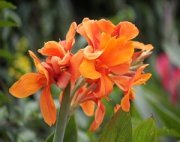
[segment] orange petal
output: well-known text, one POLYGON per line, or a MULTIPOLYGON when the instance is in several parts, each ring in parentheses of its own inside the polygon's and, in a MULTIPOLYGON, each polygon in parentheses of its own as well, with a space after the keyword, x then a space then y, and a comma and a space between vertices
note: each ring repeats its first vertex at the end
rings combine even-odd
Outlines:
POLYGON ((122 110, 126 112, 129 112, 130 108, 130 104, 129 95, 129 91, 126 95, 125 93, 125 96, 122 98, 121 103, 122 110))
POLYGON ((46 81, 45 76, 42 75, 37 73, 28 73, 24 75, 16 82, 15 82, 9 90, 10 93, 14 96, 18 98, 22 98, 27 97, 33 94, 39 90, 44 84, 45 86, 46 81))
POLYGON ((100 30, 96 22, 93 20, 85 19, 87 20, 83 20, 83 21, 78 27, 77 32, 81 34, 81 35, 85 37, 89 44, 93 46, 94 48, 98 47, 99 43, 100 30))
POLYGON ((115 26, 111 21, 103 19, 102 19, 98 21, 97 22, 97 23, 99 27, 101 30, 101 32, 104 32, 110 34, 114 31, 115 26))
POLYGON ((86 48, 85 47, 83 51, 85 51, 83 53, 85 58, 89 60, 92 60, 97 58, 104 52, 102 51, 94 51, 92 46, 88 45, 86 48))
POLYGON ((85 102, 80 104, 82 109, 83 109, 84 113, 88 116, 90 116, 94 115, 95 103, 92 101, 87 101, 85 102))
POLYGON ((79 68, 80 65, 82 61, 83 57, 83 52, 84 51, 80 50, 78 52, 71 57, 70 62, 70 72, 72 76, 71 77, 71 87, 73 87, 76 80, 77 79, 78 79, 80 75, 79 68))
POLYGON ((63 48, 58 42, 54 41, 49 41, 45 43, 43 48, 42 48, 37 51, 43 55, 48 56, 54 56, 63 57, 65 53, 64 49, 63 48))
POLYGON ((95 113, 95 118, 90 127, 90 130, 93 131, 95 131, 98 127, 99 129, 99 127, 102 122, 104 118, 105 112, 105 108, 103 104, 99 101, 98 102, 97 107, 95 113))
POLYGON ((38 72, 44 75, 45 75, 45 76, 47 80, 47 85, 49 82, 49 75, 46 69, 44 68, 39 59, 32 51, 29 51, 29 53, 34 62, 35 65, 37 70, 38 70, 38 72))
POLYGON ((120 22, 118 26, 119 26, 120 30, 119 29, 120 34, 119 32, 120 36, 121 37, 125 37, 130 40, 131 39, 135 38, 139 33, 139 31, 135 25, 130 22, 126 21, 122 22, 120 22))
POLYGON ((99 98, 109 95, 113 88, 113 83, 106 75, 102 75, 99 81, 97 88, 94 92, 96 97, 101 97, 99 98))
POLYGON ((143 71, 148 65, 149 64, 145 64, 141 66, 140 66, 135 73, 134 77, 132 78, 130 82, 131 86, 134 85, 141 83, 145 83, 145 81, 146 81, 150 78, 151 74, 148 74, 143 77, 144 76, 141 77, 143 71), (139 83, 138 81, 139 79, 139 83))
POLYGON ((139 85, 143 84, 148 80, 149 80, 152 75, 153 74, 147 73, 146 74, 142 74, 137 78, 136 79, 133 84, 134 85, 139 85))
POLYGON ((90 60, 83 59, 83 60, 79 68, 79 70, 82 76, 86 78, 93 79, 97 79, 101 77, 101 72, 100 74, 97 70, 96 72, 95 65, 95 64, 93 60, 90 61, 90 60))
POLYGON ((128 72, 128 71, 130 67, 130 62, 126 62, 128 63, 125 63, 115 66, 110 67, 109 70, 115 74, 120 75, 121 75, 128 72))
POLYGON ((66 87, 70 81, 71 77, 71 74, 69 72, 65 71, 63 71, 59 76, 57 82, 57 86, 61 88, 62 89, 66 88, 66 87))
POLYGON ((149 51, 153 49, 154 47, 150 44, 145 45, 142 43, 135 41, 133 41, 133 46, 137 49, 145 50, 149 51))
POLYGON ((72 47, 75 41, 74 37, 76 32, 77 24, 74 22, 73 22, 70 27, 68 32, 66 36, 66 44, 65 49, 66 51, 71 50, 72 47))
POLYGON ((61 61, 60 59, 59 65, 69 65, 71 56, 71 53, 68 51, 62 59, 61 61))
POLYGON ((124 91, 127 91, 129 87, 128 85, 131 78, 126 76, 110 76, 111 80, 113 80, 113 81, 118 87, 124 91))
POLYGON ((102 62, 110 67, 110 66, 114 66, 125 63, 126 62, 131 61, 131 58, 134 52, 134 49, 131 42, 127 41, 125 40, 127 39, 122 38, 114 39, 116 38, 111 38, 110 41, 107 42, 107 45, 105 49, 104 50, 103 54, 99 57, 102 62))
POLYGON ((114 108, 114 113, 116 113, 121 107, 121 105, 117 104, 116 105, 114 108))
POLYGON ((45 87, 42 91, 42 93, 40 97, 40 106, 41 112, 45 122, 50 126, 54 124, 56 120, 56 109, 55 105, 53 101, 53 99, 51 95, 50 89, 49 87, 45 87))
POLYGON ((100 43, 99 50, 102 50, 107 47, 106 46, 107 44, 109 40, 110 42, 111 37, 112 39, 111 35, 104 33, 102 33, 100 37, 100 43))
POLYGON ((130 100, 134 100, 135 98, 135 91, 132 87, 130 90, 130 92, 129 96, 130 100))

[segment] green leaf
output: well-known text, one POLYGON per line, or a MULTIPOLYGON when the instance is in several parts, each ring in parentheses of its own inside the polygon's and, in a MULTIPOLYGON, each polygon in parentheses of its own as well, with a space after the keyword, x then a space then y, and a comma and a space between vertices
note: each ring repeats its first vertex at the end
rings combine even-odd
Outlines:
POLYGON ((150 103, 152 107, 153 108, 157 115, 158 117, 159 115, 160 120, 169 128, 173 128, 175 130, 179 132, 180 130, 180 124, 179 113, 176 112, 175 108, 176 107, 172 108, 162 100, 156 98, 159 97, 152 94, 154 93, 151 93, 151 95, 146 95, 146 97, 148 101, 149 105, 150 103), (158 102, 160 101, 161 103, 158 102))
POLYGON ((0 10, 5 8, 14 9, 16 8, 16 6, 9 2, 5 1, 0 1, 0 10))
MULTIPOLYGON (((77 129, 74 116, 73 115, 69 121, 68 125, 67 125, 64 138, 64 142, 77 142, 77 129)), ((49 135, 45 141, 46 142, 53 142, 54 132, 53 133, 49 135)))
POLYGON ((17 25, 15 22, 6 20, 0 20, 0 27, 16 27, 17 25))
POLYGON ((178 132, 173 129, 169 129, 164 127, 165 128, 161 128, 157 129, 157 132, 158 136, 168 136, 180 138, 180 132, 178 132))
POLYGON ((131 117, 130 112, 124 112, 121 110, 119 110, 112 118, 108 123, 104 129, 101 136, 100 137, 99 141, 97 142, 132 142, 132 130, 131 117))
POLYGON ((155 123, 153 118, 150 118, 146 120, 140 124, 134 129, 133 134, 133 142, 157 142, 157 135, 155 123))

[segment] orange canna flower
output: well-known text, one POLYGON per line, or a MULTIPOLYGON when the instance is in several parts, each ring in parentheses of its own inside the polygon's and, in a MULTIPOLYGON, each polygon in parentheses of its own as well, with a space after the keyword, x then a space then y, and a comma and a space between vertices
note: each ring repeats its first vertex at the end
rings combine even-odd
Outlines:
MULTIPOLYGON (((29 51, 30 55, 33 59, 35 65, 38 72, 36 73, 28 73, 24 75, 16 82, 15 82, 9 90, 12 95, 18 98, 24 98, 29 96, 33 94, 42 88, 42 93, 40 99, 40 108, 45 122, 50 126, 56 122, 56 108, 52 98, 50 88, 51 84, 55 84, 62 89, 66 88, 67 84, 70 82, 71 78, 71 68, 70 70, 71 65, 70 64, 72 55, 70 51, 75 41, 74 38, 76 31, 76 26, 77 28, 76 22, 72 23, 68 32, 66 36, 66 40, 58 42, 54 41, 50 41, 45 43, 43 48, 39 49, 38 52, 47 57, 45 62, 41 62, 36 56, 33 52, 29 51)), ((73 56, 74 61, 75 61, 79 60, 74 57, 73 56)), ((74 80, 72 81, 75 81, 75 77, 74 80)))
POLYGON ((36 92, 43 87, 42 92, 40 99, 40 106, 41 112, 43 116, 45 122, 50 126, 55 123, 56 119, 56 110, 54 102, 50 92, 50 84, 51 86, 50 76, 48 72, 41 63, 39 59, 37 58, 33 52, 29 51, 30 56, 33 58, 34 62, 38 72, 36 73, 28 73, 24 75, 16 82, 15 82, 9 90, 10 93, 14 96, 18 98, 24 98, 34 94, 36 92))
POLYGON ((81 96, 81 101, 77 100, 80 102, 84 102, 81 106, 86 115, 93 114, 88 111, 93 112, 95 104, 97 106, 96 111, 97 113, 100 108, 101 112, 100 114, 95 113, 95 118, 90 128, 92 130, 97 129, 102 121, 96 121, 96 117, 101 117, 101 120, 103 119, 105 111, 103 104, 101 102, 101 110, 99 104, 101 98, 108 97, 113 88, 114 83, 115 84, 126 93, 121 102, 121 105, 115 107, 117 108, 121 108, 125 111, 129 111, 130 107, 130 100, 134 100, 134 91, 131 86, 143 84, 150 78, 151 74, 141 74, 146 65, 141 66, 137 69, 138 66, 136 64, 143 61, 148 54, 149 56, 153 47, 150 45, 145 45, 136 41, 131 40, 136 37, 139 32, 135 25, 129 22, 121 22, 116 26, 109 21, 103 19, 98 21, 92 20, 85 18, 82 23, 78 27, 77 32, 86 38, 88 44, 83 50, 83 56, 82 62, 79 67, 79 70, 82 76, 86 78, 96 85, 95 89, 91 92, 81 96), (85 101, 95 101, 94 105, 91 103, 87 103, 85 101), (136 52, 135 48, 141 51, 136 52))

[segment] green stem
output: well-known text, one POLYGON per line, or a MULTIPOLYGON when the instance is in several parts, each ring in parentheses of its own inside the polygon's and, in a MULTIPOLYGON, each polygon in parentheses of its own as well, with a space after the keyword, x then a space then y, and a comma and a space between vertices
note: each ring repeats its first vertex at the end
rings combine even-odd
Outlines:
POLYGON ((62 102, 59 113, 58 114, 56 125, 56 127, 54 137, 53 142, 63 142, 65 132, 66 126, 68 122, 69 118, 69 113, 71 100, 70 97, 70 84, 69 84, 64 91, 63 95, 62 102))

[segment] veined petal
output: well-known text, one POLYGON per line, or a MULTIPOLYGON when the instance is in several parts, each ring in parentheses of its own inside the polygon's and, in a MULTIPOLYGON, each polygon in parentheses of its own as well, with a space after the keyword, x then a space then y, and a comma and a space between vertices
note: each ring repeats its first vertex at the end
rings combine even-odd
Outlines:
POLYGON ((118 29, 119 27, 119 35, 120 37, 124 37, 129 40, 135 38, 139 33, 139 31, 135 25, 130 22, 126 21, 122 22, 121 21, 117 27, 118 29))
POLYGON ((27 97, 33 94, 39 90, 44 84, 45 86, 46 80, 45 76, 42 75, 38 73, 28 73, 24 75, 16 82, 15 82, 9 90, 10 93, 14 96, 18 98, 22 98, 27 97))
POLYGON ((80 104, 80 105, 82 109, 87 116, 91 116, 94 115, 95 103, 92 101, 87 101, 80 104))
POLYGON ((56 120, 56 109, 55 105, 53 101, 53 99, 51 95, 50 89, 49 87, 45 87, 42 91, 42 93, 40 97, 40 106, 41 112, 45 122, 50 126, 54 124, 56 120))
POLYGON ((62 58, 64 56, 65 52, 63 48, 58 42, 54 41, 49 41, 45 43, 43 48, 42 48, 37 51, 43 55, 48 56, 57 56, 62 58))
POLYGON ((84 57, 89 60, 93 60, 99 57, 103 52, 104 51, 94 51, 92 46, 89 45, 85 48, 84 48, 83 52, 84 50, 83 54, 84 52, 84 57))
POLYGON ((82 76, 86 78, 93 79, 97 79, 101 77, 101 73, 97 71, 96 72, 94 60, 89 60, 83 59, 83 60, 79 68, 79 70, 82 76))
POLYGON ((127 39, 122 38, 114 39, 116 38, 111 38, 110 41, 108 41, 106 48, 104 50, 103 54, 99 57, 102 62, 110 67, 110 66, 114 66, 125 63, 126 62, 131 61, 131 58, 134 52, 134 49, 132 45, 132 42, 125 40, 127 39))

